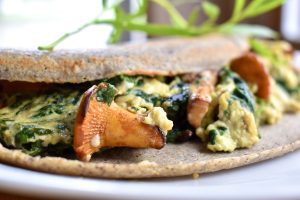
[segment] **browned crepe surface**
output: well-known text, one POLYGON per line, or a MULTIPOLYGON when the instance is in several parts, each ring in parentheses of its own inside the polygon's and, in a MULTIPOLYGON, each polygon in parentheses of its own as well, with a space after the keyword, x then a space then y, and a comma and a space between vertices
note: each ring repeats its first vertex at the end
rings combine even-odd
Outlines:
POLYGON ((250 48, 245 38, 230 36, 211 35, 198 38, 176 38, 151 41, 140 44, 126 44, 115 46, 100 50, 57 50, 53 52, 45 52, 30 50, 0 49, 0 80, 36 82, 63 83, 69 82, 74 83, 97 80, 106 77, 124 73, 130 74, 159 75, 172 75, 180 73, 197 72, 207 69, 218 69, 231 60, 239 56, 250 48))

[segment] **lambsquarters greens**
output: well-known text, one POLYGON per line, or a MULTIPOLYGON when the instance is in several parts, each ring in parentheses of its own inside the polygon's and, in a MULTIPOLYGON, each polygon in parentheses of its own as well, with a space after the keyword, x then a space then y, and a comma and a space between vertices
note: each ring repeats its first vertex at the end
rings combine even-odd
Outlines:
POLYGON ((19 149, 31 155, 63 155, 67 151, 82 155, 80 159, 88 160, 93 152, 104 150, 120 146, 125 146, 139 148, 144 147, 163 148, 165 141, 172 143, 184 142, 195 139, 194 136, 199 136, 202 145, 206 145, 208 149, 214 152, 218 151, 231 152, 238 148, 250 148, 260 140, 258 126, 262 124, 273 124, 279 121, 284 112, 296 112, 300 111, 299 93, 300 89, 300 78, 291 63, 291 48, 287 43, 278 41, 273 42, 269 41, 252 40, 252 49, 257 60, 261 65, 256 65, 252 63, 250 68, 245 66, 252 62, 244 61, 239 63, 241 69, 245 69, 247 73, 237 70, 230 64, 219 71, 206 71, 196 74, 184 74, 173 76, 151 76, 142 75, 130 76, 125 74, 93 82, 75 85, 54 86, 50 89, 41 91, 35 94, 5 94, 1 104, 0 115, 0 140, 2 144, 11 149, 19 149), (251 70, 260 70, 259 66, 265 68, 264 75, 268 80, 261 84, 261 80, 251 79, 251 70), (137 125, 142 133, 138 134, 131 123, 137 125), (118 137, 125 132, 127 137, 118 137), (267 91, 262 95, 257 91, 267 91), (105 131, 112 127, 114 131, 105 131), (267 46, 272 48, 267 51, 267 46), (88 134, 89 140, 85 139, 88 134), (103 137, 106 139, 104 144, 103 137))

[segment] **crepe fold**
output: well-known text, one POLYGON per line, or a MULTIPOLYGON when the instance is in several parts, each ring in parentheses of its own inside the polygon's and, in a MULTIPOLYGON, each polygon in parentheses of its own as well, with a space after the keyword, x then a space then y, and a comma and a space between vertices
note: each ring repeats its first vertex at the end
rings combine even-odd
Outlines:
POLYGON ((98 80, 105 77, 109 77, 120 74, 168 75, 191 72, 198 72, 207 69, 219 68, 226 64, 232 59, 239 56, 244 52, 248 50, 247 40, 245 38, 230 36, 211 35, 206 37, 194 38, 180 38, 150 41, 140 44, 125 44, 117 46, 113 46, 102 50, 59 50, 52 52, 45 52, 28 50, 0 49, 0 80, 36 82, 61 83, 79 83, 89 81, 98 80))
MULTIPOLYGON (((25 50, 0 49, 0 80, 57 83, 78 83, 95 80, 120 74, 171 75, 192 72, 200 72, 206 69, 220 69, 224 64, 248 51, 249 47, 246 38, 230 36, 212 35, 200 38, 168 39, 152 41, 141 44, 125 44, 101 50, 72 51, 62 50, 51 52, 45 52, 25 50)), ((199 141, 190 141, 183 144, 167 144, 162 150, 150 149, 139 149, 117 148, 94 155, 91 162, 81 162, 74 158, 50 157, 32 157, 18 150, 13 150, 3 147, 0 143, 0 161, 8 164, 39 171, 60 174, 92 177, 111 178, 123 178, 127 179, 138 178, 171 177, 189 175, 196 173, 204 173, 237 167, 280 156, 300 148, 300 136, 299 125, 300 115, 286 115, 277 125, 260 127, 261 141, 250 149, 242 149, 229 153, 211 153, 203 145, 199 145, 199 141)))

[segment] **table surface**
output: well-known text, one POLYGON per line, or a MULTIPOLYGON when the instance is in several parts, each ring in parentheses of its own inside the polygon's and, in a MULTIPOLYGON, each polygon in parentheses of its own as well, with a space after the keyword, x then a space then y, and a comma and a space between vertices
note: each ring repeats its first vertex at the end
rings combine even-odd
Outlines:
MULTIPOLYGON (((26 197, 18 195, 16 195, 5 193, 0 192, 0 199, 3 200, 39 200, 42 198, 26 197)), ((43 200, 55 200, 53 199, 44 199, 43 197, 43 200)))

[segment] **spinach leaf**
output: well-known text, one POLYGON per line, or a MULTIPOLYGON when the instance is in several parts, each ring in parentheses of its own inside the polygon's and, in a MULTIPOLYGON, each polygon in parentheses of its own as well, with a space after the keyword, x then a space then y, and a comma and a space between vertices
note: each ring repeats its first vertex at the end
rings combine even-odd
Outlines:
POLYGON ((18 115, 19 113, 30 109, 32 105, 32 102, 28 102, 23 105, 22 106, 16 113, 15 115, 18 115))
POLYGON ((233 90, 231 94, 231 98, 235 100, 238 100, 241 104, 243 106, 249 110, 253 113, 255 112, 255 103, 254 98, 248 86, 238 75, 227 68, 225 66, 220 72, 220 82, 221 84, 225 84, 231 81, 233 81, 235 85, 235 89, 233 90))
POLYGON ((22 148, 22 145, 28 143, 29 141, 29 139, 34 138, 35 134, 33 131, 25 127, 23 127, 25 128, 20 130, 20 131, 16 133, 15 137, 15 141, 16 145, 18 148, 22 148))
POLYGON ((213 145, 217 144, 216 143, 216 137, 218 133, 217 130, 213 129, 214 130, 210 130, 208 134, 208 142, 213 145))
POLYGON ((30 109, 32 106, 33 110, 35 106, 39 106, 40 104, 44 105, 36 111, 35 112, 31 117, 32 118, 38 118, 48 116, 54 114, 62 115, 65 111, 66 113, 66 107, 71 104, 75 107, 78 103, 81 96, 82 95, 78 92, 66 91, 62 92, 59 92, 48 94, 41 97, 40 96, 40 100, 36 100, 36 102, 31 102, 31 101, 27 99, 29 103, 24 105, 17 113, 18 114, 23 111, 26 110, 30 109), (41 98, 43 97, 43 101, 41 98))
POLYGON ((232 98, 235 99, 239 100, 243 106, 247 108, 253 113, 255 112, 255 108, 254 106, 255 104, 254 99, 246 83, 241 83, 243 84, 237 84, 236 87, 232 93, 232 98))
POLYGON ((66 154, 65 152, 71 150, 71 145, 66 144, 62 142, 60 142, 54 145, 51 144, 47 146, 43 146, 43 142, 42 140, 38 140, 38 141, 27 143, 22 146, 23 147, 22 150, 23 152, 32 156, 38 156, 36 155, 45 156, 49 156, 47 155, 54 156, 62 156, 62 154, 65 158, 66 154))
POLYGON ((37 118, 47 116, 55 113, 58 114, 62 114, 64 110, 64 105, 60 104, 48 104, 50 105, 46 105, 39 109, 36 114, 32 115, 32 118, 37 118))
POLYGON ((223 126, 217 126, 216 129, 213 129, 208 132, 208 142, 213 145, 215 145, 216 144, 216 140, 217 134, 224 135, 224 134, 228 129, 227 127, 223 126))
POLYGON ((142 98, 147 102, 151 103, 155 106, 159 106, 162 102, 164 98, 153 94, 148 94, 143 91, 139 89, 131 89, 133 90, 129 90, 128 93, 142 98))
POLYGON ((174 86, 174 87, 178 87, 180 90, 180 92, 179 93, 169 97, 165 99, 163 103, 162 104, 163 109, 166 111, 167 115, 167 117, 173 121, 178 121, 180 118, 181 120, 186 118, 186 109, 189 97, 189 89, 187 84, 183 83, 179 83, 174 86))
POLYGON ((1 109, 0 110, 0 142, 8 148, 16 148, 33 155, 40 155, 48 153, 47 147, 43 147, 39 144, 46 144, 53 147, 53 151, 56 151, 56 144, 50 144, 45 140, 53 139, 50 137, 57 137, 52 142, 65 143, 66 148, 71 147, 72 137, 72 127, 74 123, 76 111, 82 94, 78 88, 74 87, 75 88, 59 87, 56 92, 39 94, 34 96, 28 95, 14 95, 10 96, 7 106, 1 109), (47 124, 47 128, 43 127, 47 124))
POLYGON ((183 130, 185 129, 179 128, 174 128, 168 132, 167 137, 167 142, 170 143, 180 143, 188 141, 193 135, 193 132, 191 130, 187 129, 183 130))
POLYGON ((115 87, 113 85, 109 84, 108 83, 106 88, 102 88, 97 91, 96 96, 96 100, 99 102, 103 102, 109 105, 110 106, 112 102, 113 101, 117 91, 115 87))
POLYGON ((46 148, 42 145, 42 141, 40 140, 37 141, 32 143, 27 143, 22 145, 22 151, 29 155, 34 156, 40 155, 44 152, 46 148))
POLYGON ((119 75, 108 79, 103 79, 102 82, 106 82, 113 85, 113 86, 117 86, 121 84, 123 81, 133 83, 135 87, 136 86, 142 86, 144 84, 143 77, 141 76, 131 76, 123 75, 119 75))
POLYGON ((38 135, 46 135, 51 134, 54 132, 50 129, 38 128, 33 125, 25 125, 23 126, 21 125, 20 131, 17 132, 15 136, 15 142, 17 147, 22 148, 23 145, 30 142, 30 138, 31 139, 38 135))
POLYGON ((227 127, 223 126, 217 126, 216 128, 209 131, 208 134, 208 142, 213 145, 217 143, 216 142, 217 134, 224 135, 224 134, 228 129, 227 127))
POLYGON ((276 83, 286 92, 290 95, 292 95, 299 92, 300 88, 300 85, 297 86, 299 87, 292 88, 288 87, 286 83, 282 80, 278 79, 276 79, 276 83))
POLYGON ((217 128, 222 136, 224 134, 227 129, 228 131, 228 128, 224 126, 218 126, 217 128))
POLYGON ((5 119, 0 119, 0 132, 1 132, 7 128, 6 121, 5 119))
MULTIPOLYGON (((56 144, 49 144, 48 146, 44 146, 43 143, 44 141, 36 138, 37 136, 44 135, 54 134, 53 130, 41 128, 39 128, 33 125, 20 125, 20 130, 16 133, 15 138, 16 147, 20 149, 24 152, 28 154, 33 156, 40 155, 62 155, 64 150, 67 149, 71 148, 71 144, 67 144, 61 141, 56 144)), ((59 128, 67 128, 67 127, 60 124, 59 128)))
POLYGON ((189 124, 186 117, 187 115, 187 105, 189 97, 189 85, 183 82, 180 82, 174 85, 173 85, 171 89, 173 89, 177 88, 179 92, 179 93, 173 95, 165 99, 162 104, 163 109, 166 111, 168 119, 172 120, 175 124, 172 130, 169 131, 167 135, 167 142, 172 143, 179 143, 184 142, 188 140, 193 136, 194 130, 189 124))

